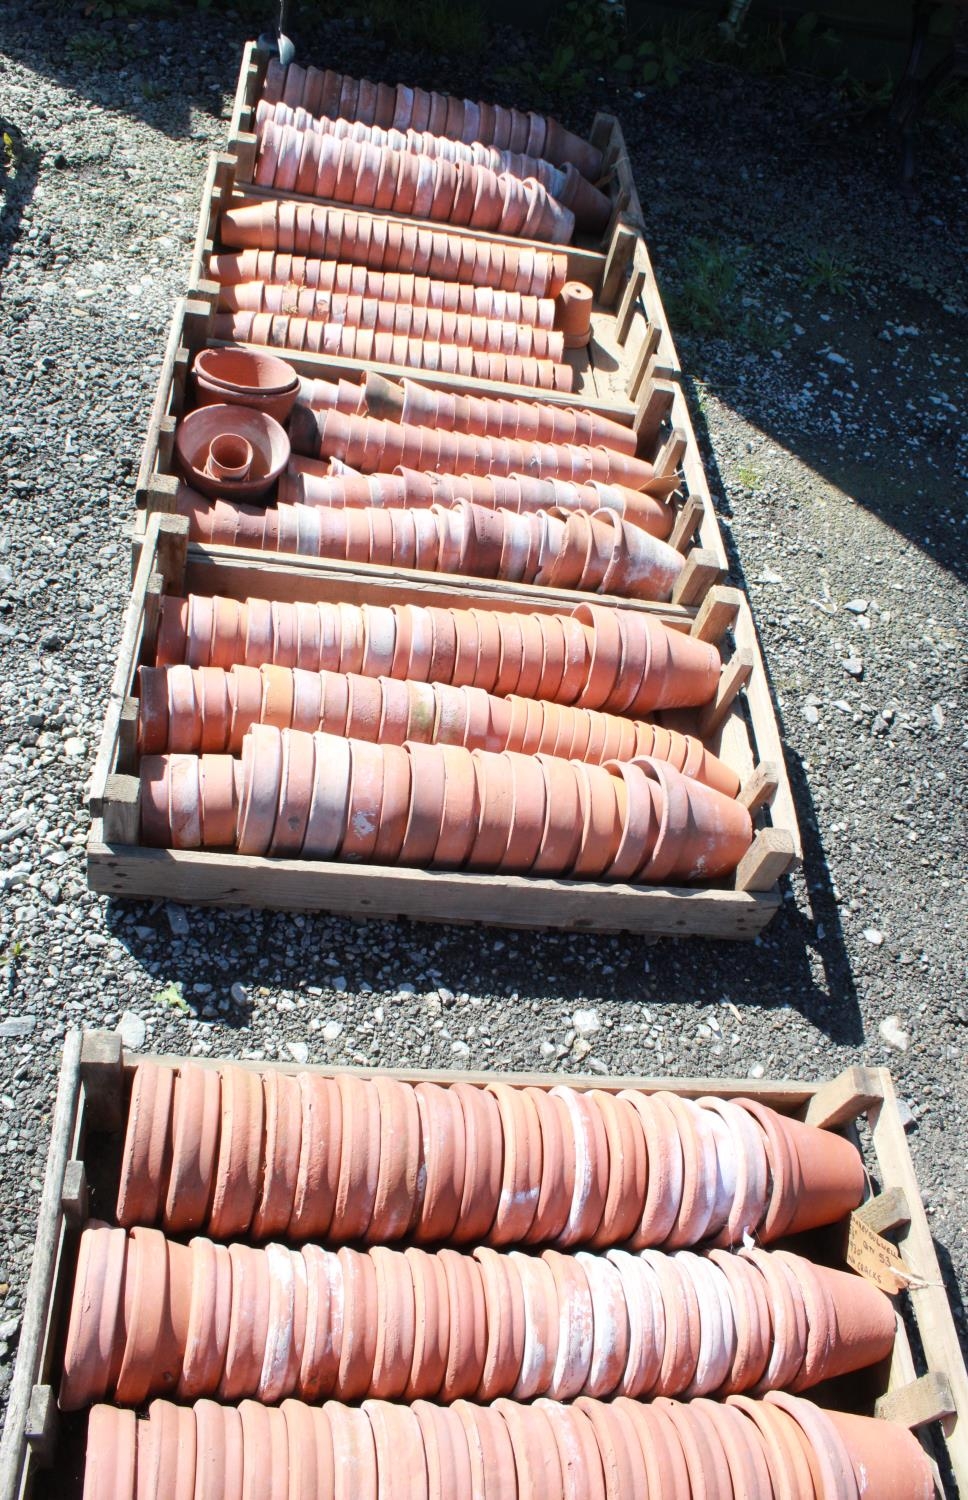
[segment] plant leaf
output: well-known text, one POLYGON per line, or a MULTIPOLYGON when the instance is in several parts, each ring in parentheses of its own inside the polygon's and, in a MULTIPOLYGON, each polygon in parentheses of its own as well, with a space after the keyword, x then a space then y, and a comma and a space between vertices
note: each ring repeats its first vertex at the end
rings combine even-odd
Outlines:
POLYGON ((161 1005, 166 1005, 185 1014, 190 1013, 190 1007, 184 997, 181 982, 176 981, 169 984, 154 994, 152 998, 154 1003, 161 1005))

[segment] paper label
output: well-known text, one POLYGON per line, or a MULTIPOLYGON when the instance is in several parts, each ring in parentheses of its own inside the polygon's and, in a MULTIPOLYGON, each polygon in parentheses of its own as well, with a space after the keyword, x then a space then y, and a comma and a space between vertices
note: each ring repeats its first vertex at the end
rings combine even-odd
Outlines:
POLYGON ((845 1259, 848 1265, 859 1274, 890 1294, 895 1294, 918 1280, 905 1264, 896 1247, 868 1226, 856 1213, 850 1215, 848 1239, 845 1259))

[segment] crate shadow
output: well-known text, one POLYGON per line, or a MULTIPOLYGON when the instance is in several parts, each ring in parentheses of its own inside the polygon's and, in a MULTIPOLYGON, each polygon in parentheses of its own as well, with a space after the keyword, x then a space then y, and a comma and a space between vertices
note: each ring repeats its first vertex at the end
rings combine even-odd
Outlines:
POLYGON ((233 71, 251 27, 222 15, 215 30, 202 9, 163 16, 129 14, 101 20, 72 16, 69 28, 58 0, 44 0, 37 8, 50 24, 42 27, 28 20, 21 26, 8 15, 3 40, 4 57, 108 113, 138 119, 172 140, 192 135, 194 113, 201 112, 220 119, 224 91, 234 88, 233 71))

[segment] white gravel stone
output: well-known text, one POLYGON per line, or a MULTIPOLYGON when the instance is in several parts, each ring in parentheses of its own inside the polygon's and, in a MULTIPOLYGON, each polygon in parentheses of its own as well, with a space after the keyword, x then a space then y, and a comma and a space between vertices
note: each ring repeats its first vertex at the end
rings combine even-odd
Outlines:
POLYGON ((119 1023, 116 1029, 122 1040, 123 1046, 130 1050, 139 1051, 143 1049, 146 1038, 146 1025, 143 1019, 133 1011, 125 1011, 122 1015, 119 1023))

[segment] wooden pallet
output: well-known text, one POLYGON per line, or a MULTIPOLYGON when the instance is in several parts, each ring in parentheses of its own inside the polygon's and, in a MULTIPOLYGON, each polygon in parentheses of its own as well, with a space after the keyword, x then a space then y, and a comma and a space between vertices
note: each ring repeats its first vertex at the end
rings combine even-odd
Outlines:
MULTIPOLYGON (((682 389, 675 381, 658 377, 654 353, 631 374, 637 405, 581 402, 638 431, 640 455, 653 463, 658 474, 679 474, 679 487, 674 500, 678 513, 670 542, 688 558, 672 595, 675 602, 698 603, 708 590, 727 576, 729 564, 682 389)), ((148 513, 172 510, 178 485, 174 457, 174 431, 189 402, 188 373, 197 352, 211 343, 224 348, 225 342, 210 339, 210 300, 192 296, 177 303, 156 392, 136 485, 135 544, 137 548, 148 513)), ((420 384, 472 394, 497 392, 529 399, 519 388, 431 372, 406 371, 394 366, 287 352, 285 357, 296 371, 309 378, 359 380, 368 369, 398 379, 404 375, 420 384)), ((572 397, 552 395, 553 405, 579 405, 572 397)), ((529 393, 543 401, 547 393, 529 393)))
MULTIPOLYGON (((686 1097, 749 1097, 822 1127, 841 1130, 864 1124, 872 1195, 859 1213, 879 1233, 895 1232, 901 1253, 920 1281, 906 1296, 891 1360, 830 1393, 830 1404, 894 1420, 915 1430, 932 1458, 954 1477, 949 1496, 968 1496, 968 1379, 889 1072, 885 1069, 855 1067, 824 1083, 743 1079, 609 1078, 556 1075, 310 1067, 259 1062, 241 1065, 288 1072, 356 1072, 367 1078, 380 1071, 407 1081, 488 1083, 498 1081, 549 1088, 566 1081, 575 1088, 669 1090, 686 1097)), ((120 1146, 131 1076, 141 1057, 123 1051, 117 1033, 72 1031, 66 1038, 43 1188, 39 1203, 36 1243, 0 1455, 0 1500, 20 1500, 41 1488, 69 1500, 80 1494, 83 1419, 61 1417, 56 1402, 59 1351, 74 1272, 78 1236, 91 1206, 99 1215, 113 1217, 120 1146)), ((193 1065, 216 1066, 214 1061, 192 1058, 193 1065)), ((937 1494, 946 1494, 938 1474, 937 1494)), ((825 1399, 823 1390, 806 1394, 825 1399)), ((159 1058, 177 1065, 181 1058, 159 1058)))
POLYGON ((138 664, 152 662, 160 594, 187 592, 294 600, 429 604, 543 612, 570 608, 586 596, 574 592, 304 558, 282 558, 243 549, 188 545, 186 519, 157 513, 148 518, 91 789, 92 826, 88 848, 88 878, 92 888, 111 895, 335 911, 345 914, 606 931, 616 930, 738 938, 752 937, 769 922, 781 903, 777 880, 797 863, 801 852, 795 808, 765 674, 747 601, 736 589, 712 588, 699 607, 609 601, 720 644, 726 664, 717 698, 704 708, 659 715, 667 726, 698 735, 736 771, 759 831, 731 883, 689 889, 538 879, 156 849, 139 846, 135 687, 138 664))

